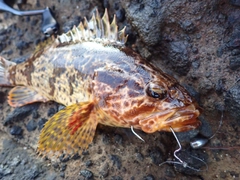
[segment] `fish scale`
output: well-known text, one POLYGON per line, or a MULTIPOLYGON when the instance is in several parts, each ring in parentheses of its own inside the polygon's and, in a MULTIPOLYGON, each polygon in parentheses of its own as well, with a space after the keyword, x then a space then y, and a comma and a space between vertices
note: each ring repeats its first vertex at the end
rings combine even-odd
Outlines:
POLYGON ((125 28, 118 32, 115 15, 110 25, 107 10, 106 10, 102 19, 97 10, 90 21, 85 20, 68 32, 55 38, 49 39, 38 46, 32 56, 25 62, 18 64, 11 63, 2 57, 0 59, 0 85, 5 86, 15 86, 10 92, 8 97, 8 101, 11 106, 16 107, 22 106, 26 104, 37 102, 57 101, 67 107, 51 117, 45 125, 41 132, 38 147, 38 151, 42 154, 64 152, 70 154, 80 152, 87 147, 92 141, 98 124, 127 128, 131 127, 142 130, 147 133, 153 133, 157 131, 170 131, 170 127, 177 132, 185 131, 197 128, 201 124, 198 119, 199 113, 198 106, 193 99, 188 93, 175 79, 149 63, 137 53, 124 45, 127 40, 127 35, 125 35, 125 28))

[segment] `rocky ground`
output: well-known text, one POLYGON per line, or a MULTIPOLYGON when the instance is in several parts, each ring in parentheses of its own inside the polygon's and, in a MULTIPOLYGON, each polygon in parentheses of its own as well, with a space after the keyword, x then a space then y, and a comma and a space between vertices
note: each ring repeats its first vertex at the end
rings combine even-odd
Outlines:
MULTIPOLYGON (((44 0, 34 0, 19 7, 24 10, 45 8, 47 6, 52 9, 60 26, 59 33, 66 32, 81 21, 85 15, 88 19, 94 7, 98 7, 100 13, 103 14, 104 8, 108 8, 111 19, 115 13, 118 19, 119 28, 126 26, 129 37, 127 45, 133 48, 152 63, 179 80, 195 98, 203 109, 201 119, 203 125, 199 130, 178 134, 184 149, 178 154, 180 158, 188 163, 187 167, 177 164, 168 164, 158 165, 167 160, 174 160, 173 153, 178 147, 177 143, 172 134, 163 132, 151 134, 138 133, 145 139, 145 143, 136 138, 129 129, 114 128, 99 126, 94 140, 89 149, 79 156, 67 157, 63 155, 56 159, 49 159, 37 156, 35 151, 40 131, 46 120, 63 107, 53 102, 29 105, 19 108, 11 108, 6 101, 9 88, 0 87, 0 152, 0 179, 45 179, 49 180, 56 179, 109 179, 113 180, 130 179, 142 179, 146 180, 165 179, 240 179, 240 142, 239 138, 240 110, 240 0, 208 0, 204 1, 192 0, 174 0, 166 1, 154 0, 118 1, 106 0, 100 1, 54 0, 50 1, 44 0), (222 113, 223 124, 218 132, 213 138, 209 139, 209 143, 201 149, 194 150, 189 147, 190 137, 194 137, 198 133, 208 138, 218 130, 222 113)), ((38 43, 44 40, 44 36, 41 31, 41 16, 18 17, 3 11, 0 15, 0 55, 12 61, 22 62, 31 54, 38 43)))

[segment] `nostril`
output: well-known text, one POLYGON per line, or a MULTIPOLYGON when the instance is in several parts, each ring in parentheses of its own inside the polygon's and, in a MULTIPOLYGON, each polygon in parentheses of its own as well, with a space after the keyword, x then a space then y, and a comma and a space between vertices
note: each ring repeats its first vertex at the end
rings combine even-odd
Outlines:
POLYGON ((150 125, 154 125, 155 123, 155 121, 153 120, 151 120, 147 123, 150 125))

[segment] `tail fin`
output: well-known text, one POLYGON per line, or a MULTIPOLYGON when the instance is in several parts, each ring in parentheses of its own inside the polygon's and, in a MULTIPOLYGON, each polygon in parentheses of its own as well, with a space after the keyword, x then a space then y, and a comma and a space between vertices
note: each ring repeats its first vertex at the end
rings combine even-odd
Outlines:
POLYGON ((8 72, 7 70, 9 66, 15 65, 15 63, 9 61, 0 56, 0 85, 7 86, 11 86, 11 82, 10 84, 8 77, 8 72))

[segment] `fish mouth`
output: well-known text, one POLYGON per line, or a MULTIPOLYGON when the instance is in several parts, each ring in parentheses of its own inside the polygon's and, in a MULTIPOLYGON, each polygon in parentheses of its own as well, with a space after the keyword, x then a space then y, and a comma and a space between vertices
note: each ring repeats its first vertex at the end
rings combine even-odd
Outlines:
POLYGON ((190 130, 195 129, 201 124, 199 120, 198 121, 198 117, 200 113, 198 109, 196 108, 197 106, 193 104, 190 104, 190 105, 179 108, 171 109, 163 110, 165 111, 156 112, 139 121, 139 125, 140 125, 142 130, 147 133, 152 133, 158 131, 166 131, 170 132, 171 131, 170 127, 176 132, 181 132, 190 130))
POLYGON ((177 109, 173 115, 166 119, 162 125, 163 125, 161 129, 165 131, 170 131, 170 127, 176 132, 181 132, 195 129, 200 126, 201 123, 198 117, 200 114, 200 112, 198 108, 193 104, 192 104, 185 107, 180 108, 182 109, 177 109))

